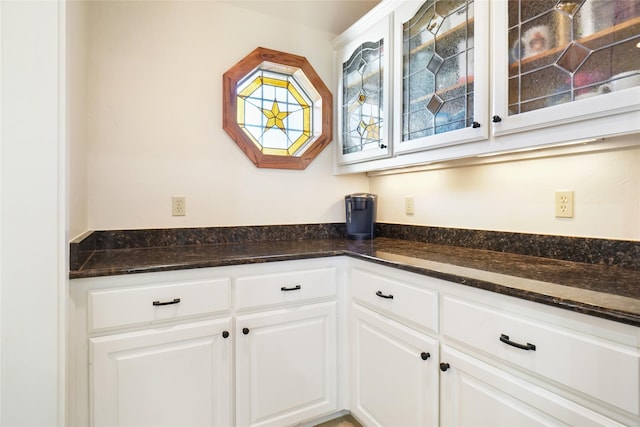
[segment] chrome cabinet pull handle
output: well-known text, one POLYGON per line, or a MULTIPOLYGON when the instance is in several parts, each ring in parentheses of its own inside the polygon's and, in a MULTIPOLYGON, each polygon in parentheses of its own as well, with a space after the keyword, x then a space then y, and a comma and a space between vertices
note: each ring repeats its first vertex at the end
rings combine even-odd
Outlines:
POLYGON ((301 288, 301 286, 299 285, 294 286, 296 287, 281 287, 281 291, 289 291, 300 290, 301 288))
POLYGON ((181 299, 179 298, 175 298, 171 301, 163 301, 165 302, 157 301, 153 301, 153 306, 162 306, 176 304, 181 302, 181 299))
POLYGON ((387 299, 392 299, 394 298, 392 294, 388 294, 386 295, 381 292, 382 291, 377 291, 376 294, 379 297, 387 299))
POLYGON ((530 351, 534 351, 536 350, 536 346, 535 345, 530 343, 522 344, 511 341, 507 335, 503 334, 501 334, 500 339, 500 341, 508 345, 524 350, 530 351))

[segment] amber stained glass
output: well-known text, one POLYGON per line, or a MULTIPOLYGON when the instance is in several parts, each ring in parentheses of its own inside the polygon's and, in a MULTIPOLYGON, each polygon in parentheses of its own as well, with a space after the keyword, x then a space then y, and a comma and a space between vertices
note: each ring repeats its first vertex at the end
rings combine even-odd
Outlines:
POLYGON ((239 126, 260 150, 265 154, 293 156, 312 138, 312 113, 313 103, 310 97, 293 75, 262 69, 258 69, 238 84, 237 97, 237 121, 239 126))

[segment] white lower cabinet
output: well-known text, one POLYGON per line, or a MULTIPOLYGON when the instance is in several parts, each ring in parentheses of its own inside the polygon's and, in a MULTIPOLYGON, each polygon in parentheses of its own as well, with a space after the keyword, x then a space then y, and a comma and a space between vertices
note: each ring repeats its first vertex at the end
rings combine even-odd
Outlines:
POLYGON ((329 258, 74 280, 71 284, 69 331, 69 427, 168 426, 308 426, 339 411, 349 410, 367 427, 472 426, 640 426, 640 328, 527 301, 345 256, 329 258))
POLYGON ((361 422, 368 426, 437 426, 439 393, 438 376, 439 350, 437 341, 381 315, 354 304, 352 310, 352 343, 351 366, 352 386, 351 411, 361 422))
POLYGON ((92 425, 96 427, 133 426, 157 427, 162 426, 215 426, 226 427, 232 424, 231 415, 231 399, 233 364, 232 342, 229 338, 231 319, 227 318, 127 333, 90 338, 92 425))
POLYGON ((299 307, 288 308, 261 313, 238 316, 236 324, 236 421, 238 426, 287 426, 337 411, 337 382, 336 303, 332 301, 299 307))
POLYGON ((529 382, 447 346, 442 346, 441 407, 440 421, 442 426, 488 426, 492 427, 575 426, 585 427, 596 426, 624 426, 619 423, 529 382))

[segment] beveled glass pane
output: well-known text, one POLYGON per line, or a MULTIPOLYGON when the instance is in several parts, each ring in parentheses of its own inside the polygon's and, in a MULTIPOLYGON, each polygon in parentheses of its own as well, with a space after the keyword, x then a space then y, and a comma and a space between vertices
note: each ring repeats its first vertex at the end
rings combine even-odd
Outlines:
POLYGON ((473 116, 472 106, 466 102, 469 91, 473 93, 473 0, 427 0, 410 20, 403 24, 403 81, 402 142, 418 138, 465 127, 467 120, 473 116))
POLYGON ((525 101, 540 98, 570 90, 571 79, 569 74, 555 67, 546 67, 521 76, 521 85, 530 89, 521 93, 521 101, 525 101))
POLYGON ((628 77, 640 72, 640 1, 634 0, 509 0, 508 10, 509 16, 509 115, 516 114, 606 93, 632 85, 637 86, 639 82, 628 77), (621 76, 627 79, 625 84, 615 85, 616 78, 621 76))
POLYGON ((554 8, 558 0, 520 0, 520 22, 526 22, 554 8))
POLYGON ((382 108, 383 104, 383 39, 376 42, 366 42, 359 46, 353 53, 349 60, 343 64, 343 80, 342 84, 343 96, 342 114, 343 120, 342 150, 344 154, 378 148, 381 143, 382 130, 384 125, 382 108))
POLYGON ((575 73, 578 69, 588 57, 590 53, 590 51, 584 47, 576 43, 572 42, 562 54, 556 62, 557 66, 563 70, 571 73, 575 73))

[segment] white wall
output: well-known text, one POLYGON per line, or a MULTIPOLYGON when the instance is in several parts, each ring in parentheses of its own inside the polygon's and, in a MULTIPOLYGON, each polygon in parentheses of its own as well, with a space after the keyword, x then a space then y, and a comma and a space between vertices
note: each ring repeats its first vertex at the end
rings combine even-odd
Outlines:
POLYGON ((67 265, 66 258, 64 166, 64 130, 59 124, 64 115, 59 91, 64 91, 64 83, 59 80, 63 69, 64 46, 60 49, 59 41, 64 23, 58 2, 2 1, 0 5, 0 61, 1 65, 0 94, 0 185, 0 386, 0 425, 7 427, 20 426, 52 426, 64 424, 64 320, 67 265))
POLYGON ((305 171, 257 169, 222 129, 222 74, 258 46, 305 56, 330 89, 334 86, 331 46, 332 35, 220 2, 88 2, 88 126, 87 130, 88 198, 88 229, 120 229, 340 222, 344 220, 344 194, 368 190, 368 182, 364 175, 332 176, 333 146, 327 147, 305 171), (170 200, 173 195, 186 196, 187 217, 171 217, 170 200))
MULTIPOLYGON (((379 195, 378 220, 382 222, 517 232, 633 240, 640 240, 640 146, 622 150, 572 155, 434 170, 370 178, 370 191, 379 195), (555 217, 555 194, 556 190, 573 190, 575 198, 575 217, 568 219, 555 217), (415 215, 405 215, 403 199, 407 196, 415 197, 415 215)), ((631 141, 640 142, 640 134, 616 138, 618 142, 631 141)))

